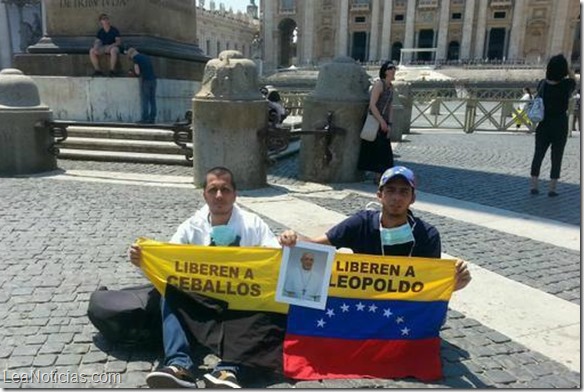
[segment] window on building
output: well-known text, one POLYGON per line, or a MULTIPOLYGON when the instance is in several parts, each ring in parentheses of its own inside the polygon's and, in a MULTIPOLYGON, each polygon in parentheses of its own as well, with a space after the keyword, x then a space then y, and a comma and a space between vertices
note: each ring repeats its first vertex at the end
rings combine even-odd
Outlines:
POLYGON ((395 8, 399 9, 401 8, 405 8, 406 6, 406 0, 395 0, 394 4, 395 8))
POLYGON ((208 55, 212 54, 211 53, 211 42, 210 40, 206 40, 206 52, 204 52, 208 55))
POLYGON ((216 52, 217 57, 220 54, 221 50, 221 46, 220 41, 217 41, 216 46, 217 51, 216 52))
POLYGON ((234 50, 238 50, 238 45, 236 42, 234 45, 234 50))
POLYGON ((436 8, 438 5, 438 1, 436 0, 418 0, 418 8, 436 8))
POLYGON ((397 14, 394 16, 394 20, 397 21, 404 21, 404 14, 397 14))
POLYGON ((228 41, 226 44, 226 50, 229 50, 230 48, 230 44, 228 41))
POLYGON ((504 11, 495 11, 493 17, 495 19, 505 19, 506 17, 506 12, 504 11))
POLYGON ((356 18, 355 16, 354 22, 357 23, 365 23, 366 21, 366 17, 364 16, 357 16, 356 18))
POLYGON ((295 0, 280 0, 280 13, 295 13, 296 11, 296 7, 295 0))
POLYGON ((370 9, 370 0, 352 0, 350 7, 352 11, 365 11, 370 9))
POLYGON ((452 13, 451 18, 453 20, 458 20, 462 19, 462 14, 459 12, 454 12, 456 13, 452 13))

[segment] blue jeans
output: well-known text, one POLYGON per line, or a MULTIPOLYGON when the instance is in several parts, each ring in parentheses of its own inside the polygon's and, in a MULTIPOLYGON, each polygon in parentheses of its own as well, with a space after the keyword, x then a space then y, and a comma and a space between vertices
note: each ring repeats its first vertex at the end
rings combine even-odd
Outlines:
POLYGON ((156 79, 152 80, 142 80, 141 78, 140 83, 141 114, 141 122, 153 123, 155 122, 157 110, 156 101, 156 89, 157 83, 156 79))
POLYGON ((163 341, 165 357, 164 364, 165 366, 174 365, 180 366, 190 371, 194 370, 194 365, 190 355, 190 346, 186 334, 181 325, 176 315, 171 310, 164 298, 161 298, 162 323, 163 341))
MULTIPOLYGON (((180 366, 192 372, 194 371, 194 365, 190 353, 190 345, 187 336, 178 319, 166 302, 164 298, 161 298, 162 326, 164 351, 165 357, 164 362, 164 366, 168 366, 173 365, 180 366)), ((237 375, 239 367, 236 365, 220 361, 214 370, 228 370, 237 375)))

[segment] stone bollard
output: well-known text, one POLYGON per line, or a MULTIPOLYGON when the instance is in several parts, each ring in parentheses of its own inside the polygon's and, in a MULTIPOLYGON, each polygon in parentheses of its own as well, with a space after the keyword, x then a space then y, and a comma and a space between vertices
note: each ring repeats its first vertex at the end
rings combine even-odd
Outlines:
POLYGON ((56 157, 49 151, 54 138, 42 127, 35 128, 36 124, 48 120, 52 120, 52 111, 46 106, 41 103, 38 89, 31 77, 25 76, 19 69, 3 69, 0 73, 0 174, 9 176, 35 173, 57 169, 56 157))
POLYGON ((430 114, 433 115, 440 115, 441 101, 439 98, 432 100, 431 103, 430 114))
POLYGON ((233 172, 238 188, 243 189, 253 189, 265 186, 267 181, 266 168, 266 146, 257 133, 267 127, 267 102, 260 93, 258 87, 256 66, 252 60, 245 59, 239 51, 224 51, 219 54, 219 58, 210 60, 206 65, 201 88, 193 100, 193 164, 195 185, 200 186, 204 183, 206 171, 216 166, 224 166, 233 172))
POLYGON ((401 141, 402 134, 410 134, 411 118, 413 103, 413 99, 411 91, 411 83, 400 81, 393 81, 394 93, 393 116, 392 120, 393 124, 392 131, 390 135, 391 141, 397 142, 401 141))
POLYGON ((514 102, 512 101, 503 101, 502 106, 502 117, 503 119, 507 117, 512 117, 514 108, 514 102))
POLYGON ((363 175, 357 168, 360 145, 360 134, 365 118, 369 97, 368 91, 369 85, 369 77, 362 67, 349 57, 340 57, 321 67, 319 73, 315 90, 305 98, 302 125, 302 131, 312 131, 325 128, 328 113, 332 111, 332 132, 328 134, 319 134, 303 135, 299 157, 299 176, 300 180, 324 183, 347 182, 361 181, 363 175))

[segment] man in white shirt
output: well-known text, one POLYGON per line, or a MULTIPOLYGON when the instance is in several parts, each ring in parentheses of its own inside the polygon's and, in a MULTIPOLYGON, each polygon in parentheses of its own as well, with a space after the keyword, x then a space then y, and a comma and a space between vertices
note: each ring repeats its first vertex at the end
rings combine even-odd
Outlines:
MULTIPOLYGON (((215 167, 207 172, 203 194, 207 204, 180 225, 170 242, 181 244, 191 244, 213 246, 251 246, 280 247, 279 242, 267 225, 261 218, 254 214, 243 210, 236 205, 236 187, 232 172, 223 167, 215 167)), ((177 317, 163 299, 161 299, 163 326, 163 338, 165 358, 163 367, 147 375, 146 380, 149 387, 156 388, 197 387, 192 371, 195 367, 190 355, 191 351, 186 334, 177 317)), ((213 372, 205 375, 204 380, 208 387, 215 388, 219 387, 240 388, 236 377, 239 366, 220 362, 213 372)), ((141 257, 141 248, 134 244, 129 249, 130 262, 140 267, 141 257)))
POLYGON ((320 298, 321 285, 322 277, 313 269, 314 261, 314 254, 310 252, 304 252, 301 257, 298 264, 292 266, 288 272, 284 286, 284 295, 289 297, 319 302, 320 298))

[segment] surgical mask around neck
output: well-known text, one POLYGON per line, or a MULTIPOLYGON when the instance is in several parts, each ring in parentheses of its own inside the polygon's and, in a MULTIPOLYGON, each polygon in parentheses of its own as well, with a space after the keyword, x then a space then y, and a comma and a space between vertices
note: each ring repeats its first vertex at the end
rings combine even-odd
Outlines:
POLYGON ((415 241, 412 229, 407 221, 405 224, 397 227, 391 228, 380 228, 381 242, 383 246, 389 246, 407 243, 415 241))
POLYGON ((236 234, 234 230, 230 226, 226 225, 218 225, 212 227, 211 236, 211 240, 218 246, 228 246, 232 244, 236 239, 236 234))

